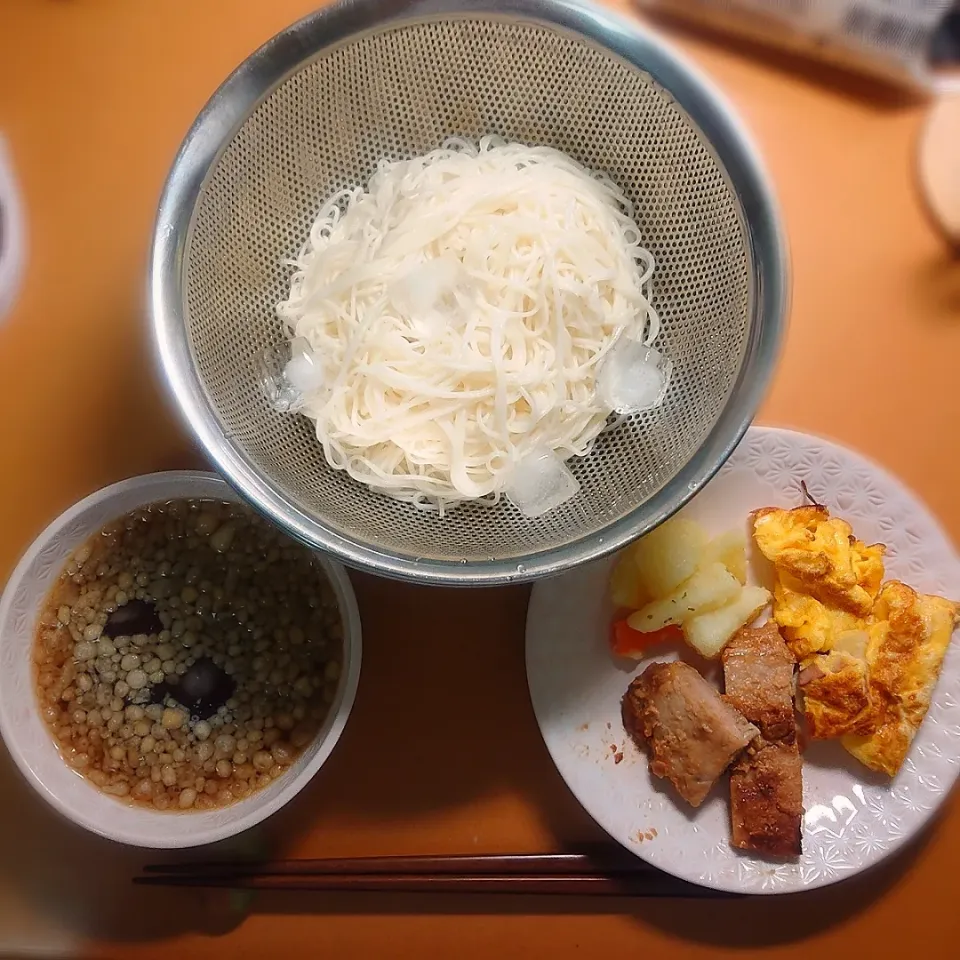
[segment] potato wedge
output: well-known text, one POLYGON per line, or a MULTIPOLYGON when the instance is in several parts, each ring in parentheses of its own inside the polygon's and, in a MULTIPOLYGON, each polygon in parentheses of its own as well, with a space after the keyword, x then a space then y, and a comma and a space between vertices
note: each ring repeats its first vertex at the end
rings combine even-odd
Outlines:
POLYGON ((746 551, 747 543, 745 530, 734 529, 719 535, 708 543, 705 553, 704 562, 721 562, 731 574, 737 578, 741 584, 745 585, 747 576, 747 564, 746 551))
POLYGON ((747 586, 741 589, 737 597, 725 605, 691 618, 682 625, 686 640, 694 649, 704 657, 710 659, 717 657, 725 645, 739 628, 752 621, 771 600, 771 594, 764 588, 756 586, 747 586))
POLYGON ((648 604, 627 618, 631 629, 647 632, 658 630, 669 624, 682 624, 696 615, 727 604, 740 594, 742 587, 720 562, 715 562, 702 567, 668 596, 648 604))
POLYGON ((683 518, 674 517, 664 523, 637 542, 632 549, 641 584, 650 597, 665 597, 693 575, 701 564, 708 537, 704 529, 694 522, 683 518))
POLYGON ((636 610, 643 606, 650 599, 642 587, 632 548, 628 548, 619 555, 611 572, 609 583, 609 594, 614 607, 636 610))

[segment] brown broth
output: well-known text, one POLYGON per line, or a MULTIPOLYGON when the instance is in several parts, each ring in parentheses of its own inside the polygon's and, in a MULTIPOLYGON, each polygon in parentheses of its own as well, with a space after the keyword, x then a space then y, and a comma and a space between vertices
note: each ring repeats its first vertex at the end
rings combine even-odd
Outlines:
POLYGON ((314 739, 336 695, 342 659, 342 625, 334 594, 314 556, 243 506, 226 502, 176 500, 143 508, 107 525, 74 552, 46 599, 38 621, 34 650, 36 686, 41 714, 66 762, 106 793, 131 803, 161 810, 207 810, 232 804, 280 778, 314 739))

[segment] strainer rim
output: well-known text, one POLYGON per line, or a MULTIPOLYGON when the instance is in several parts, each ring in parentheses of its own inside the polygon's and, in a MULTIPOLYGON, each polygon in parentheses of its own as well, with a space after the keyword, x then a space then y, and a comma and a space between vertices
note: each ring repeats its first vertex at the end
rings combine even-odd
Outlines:
POLYGON ((682 507, 715 475, 743 437, 772 377, 785 330, 789 288, 786 244, 777 202, 758 150, 732 107, 695 65, 640 22, 570 0, 349 0, 310 14, 267 41, 236 68, 211 97, 188 132, 176 156, 160 200, 150 256, 148 298, 156 355, 180 413, 227 481, 258 510, 308 546, 328 552, 349 565, 391 578, 443 585, 483 586, 537 579, 607 555, 654 528, 682 507), (185 322, 183 270, 197 199, 226 146, 257 105, 288 77, 331 48, 371 29, 390 29, 440 14, 520 19, 572 34, 602 47, 653 78, 693 120, 738 196, 750 254, 752 301, 751 329, 735 384, 708 435, 689 461, 653 496, 607 526, 557 547, 500 560, 467 561, 415 558, 361 544, 297 507, 235 444, 219 418, 195 367, 185 322))

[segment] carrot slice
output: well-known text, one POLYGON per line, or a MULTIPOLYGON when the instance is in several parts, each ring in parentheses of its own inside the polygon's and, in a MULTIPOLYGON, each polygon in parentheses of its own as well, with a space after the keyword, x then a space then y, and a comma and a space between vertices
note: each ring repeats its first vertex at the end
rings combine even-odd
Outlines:
POLYGON ((680 641, 684 638, 682 629, 679 625, 671 624, 657 630, 648 632, 637 631, 630 627, 626 619, 617 619, 612 623, 610 640, 612 652, 618 656, 640 659, 646 655, 652 647, 671 642, 680 641))

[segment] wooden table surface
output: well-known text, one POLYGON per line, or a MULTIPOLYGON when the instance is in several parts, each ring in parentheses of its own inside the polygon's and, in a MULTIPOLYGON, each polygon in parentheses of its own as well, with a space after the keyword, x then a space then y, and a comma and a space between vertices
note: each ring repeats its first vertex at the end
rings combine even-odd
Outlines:
MULTIPOLYGON (((0 447, 5 453, 0 479, 0 577, 46 522, 81 495, 126 476, 199 461, 166 399, 150 355, 144 305, 146 249, 160 186, 183 133, 216 85, 253 48, 313 6, 310 0, 0 0, 0 129, 10 143, 28 215, 29 263, 20 299, 0 328, 0 447)), ((0 758, 0 954, 135 958, 281 957, 578 956, 833 958, 896 956, 921 948, 927 957, 957 957, 960 923, 952 882, 960 850, 960 805, 955 795, 921 843, 878 871, 834 888, 788 898, 712 903, 285 896, 257 901, 240 917, 224 899, 133 893, 127 880, 145 855, 81 834, 58 820, 0 758)), ((687 35, 676 39, 733 100, 760 143, 781 198, 794 261, 794 303, 785 353, 759 420, 832 436, 882 462, 919 492, 955 538, 960 537, 957 359, 960 354, 960 270, 926 219, 914 185, 914 151, 925 108, 855 83, 687 35)), ((544 851, 600 837, 553 769, 538 733, 526 691, 522 654, 527 588, 464 592, 419 588, 355 576, 365 631, 363 675, 353 717, 329 764, 293 805, 244 842, 298 856, 439 852, 544 851)))

